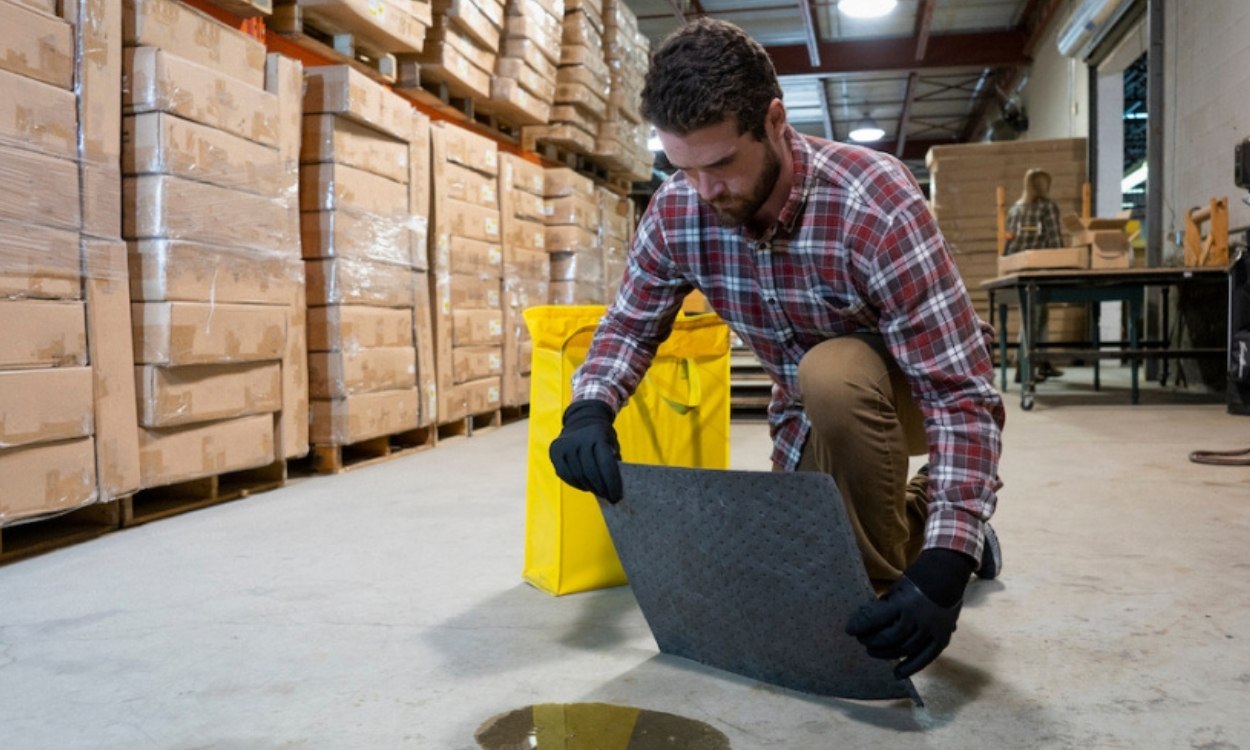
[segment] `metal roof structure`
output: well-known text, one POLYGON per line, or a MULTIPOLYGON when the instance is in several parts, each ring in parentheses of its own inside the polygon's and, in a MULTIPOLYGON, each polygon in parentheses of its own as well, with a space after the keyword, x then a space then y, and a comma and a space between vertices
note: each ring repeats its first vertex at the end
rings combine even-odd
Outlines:
POLYGON ((1063 3, 1056 0, 900 0, 887 15, 871 19, 848 17, 840 0, 625 0, 638 17, 640 30, 650 38, 653 48, 688 19, 703 15, 736 23, 769 50, 780 77, 790 122, 802 132, 845 141, 854 125, 869 117, 885 134, 870 145, 904 159, 916 172, 923 173, 924 154, 934 145, 978 141, 1002 118, 1005 104, 1022 85, 1038 39, 1063 3))

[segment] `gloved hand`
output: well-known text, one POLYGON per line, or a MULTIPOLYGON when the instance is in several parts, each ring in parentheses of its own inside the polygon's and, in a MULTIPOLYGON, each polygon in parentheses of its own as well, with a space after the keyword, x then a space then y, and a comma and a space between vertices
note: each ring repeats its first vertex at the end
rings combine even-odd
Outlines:
POLYGON ((601 400, 587 399, 573 402, 563 413, 563 430, 550 447, 550 458, 558 476, 568 484, 580 490, 588 491, 613 503, 619 502, 623 494, 619 465, 620 461, 620 449, 613 423, 615 415, 612 409, 601 400))
POLYGON ((971 558, 955 551, 943 549, 928 549, 905 571, 903 576, 880 598, 862 606, 849 620, 845 630, 867 647, 870 657, 886 659, 902 659, 893 672, 898 679, 910 677, 933 661, 950 642, 962 605, 962 596, 974 567, 971 558))

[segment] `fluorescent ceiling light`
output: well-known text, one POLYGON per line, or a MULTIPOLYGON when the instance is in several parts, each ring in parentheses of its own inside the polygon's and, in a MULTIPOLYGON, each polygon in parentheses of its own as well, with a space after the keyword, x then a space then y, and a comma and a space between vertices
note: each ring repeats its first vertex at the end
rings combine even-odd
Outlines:
POLYGON ((657 154, 663 151, 663 146, 654 127, 649 128, 649 136, 647 142, 647 147, 649 151, 657 154))
POLYGON ((848 135, 851 140, 860 143, 874 142, 880 140, 884 135, 884 130, 877 125, 871 118, 865 118, 858 123, 855 128, 850 131, 848 135))
POLYGON ((849 17, 858 18, 876 18, 888 14, 897 6, 897 0, 842 0, 838 4, 838 10, 849 17))
POLYGON ((1128 174, 1122 179, 1121 186, 1122 193, 1130 193, 1135 188, 1144 183, 1147 179, 1148 175, 1147 162, 1143 161, 1139 166, 1128 174))

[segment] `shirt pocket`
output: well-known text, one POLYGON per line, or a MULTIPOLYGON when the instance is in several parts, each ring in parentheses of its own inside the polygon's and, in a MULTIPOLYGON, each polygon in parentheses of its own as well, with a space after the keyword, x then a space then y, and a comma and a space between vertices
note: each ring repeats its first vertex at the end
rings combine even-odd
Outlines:
POLYGON ((836 290, 827 283, 817 282, 808 287, 806 295, 811 313, 810 325, 817 333, 839 335, 858 328, 866 306, 862 299, 852 292, 836 290))

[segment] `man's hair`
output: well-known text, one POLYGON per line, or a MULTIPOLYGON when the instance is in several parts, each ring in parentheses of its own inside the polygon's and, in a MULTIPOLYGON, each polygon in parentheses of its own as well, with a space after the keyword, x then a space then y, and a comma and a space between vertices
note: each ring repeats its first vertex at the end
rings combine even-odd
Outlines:
POLYGON ((760 141, 765 137, 765 119, 772 100, 783 98, 773 64, 764 48, 738 27, 727 22, 701 17, 673 32, 653 55, 642 93, 642 116, 659 130, 680 135, 720 123, 731 116, 736 117, 738 134, 750 131, 760 141))
POLYGON ((1051 175, 1046 170, 1039 168, 1034 168, 1027 171, 1024 178, 1023 191, 1019 202, 1030 203, 1049 198, 1049 192, 1051 185, 1051 175))

